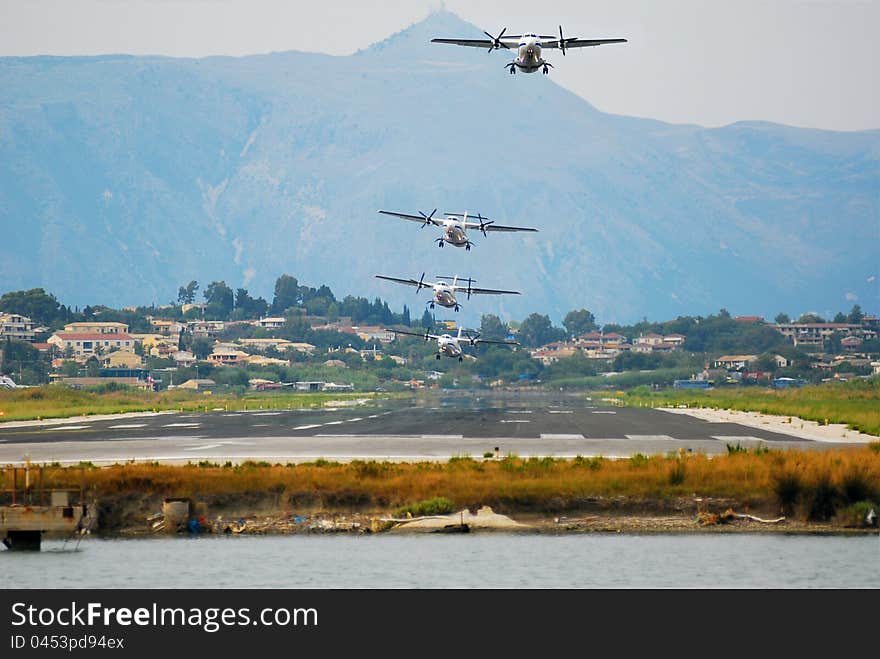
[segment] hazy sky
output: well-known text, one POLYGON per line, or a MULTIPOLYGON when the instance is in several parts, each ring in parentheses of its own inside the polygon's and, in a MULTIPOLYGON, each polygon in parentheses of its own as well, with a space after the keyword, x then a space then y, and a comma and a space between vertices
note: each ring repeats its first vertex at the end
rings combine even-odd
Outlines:
MULTIPOLYGON (((740 120, 766 120, 800 126, 842 130, 880 128, 880 95, 878 87, 880 0, 331 0, 302 2, 294 0, 0 0, 0 55, 132 53, 176 56, 237 55, 287 50, 303 50, 345 55, 381 40, 442 7, 489 32, 555 32, 561 22, 567 36, 627 38, 629 43, 573 51, 550 73, 552 78, 607 112, 715 127, 740 120)), ((550 51, 550 61, 562 59, 558 51, 550 51)), ((426 43, 425 49, 452 47, 426 43)))

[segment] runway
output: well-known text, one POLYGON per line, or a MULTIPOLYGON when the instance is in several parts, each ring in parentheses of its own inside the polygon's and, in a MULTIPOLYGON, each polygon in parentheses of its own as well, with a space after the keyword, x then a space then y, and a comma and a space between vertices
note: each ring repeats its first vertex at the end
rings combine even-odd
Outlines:
POLYGON ((444 460, 458 456, 480 457, 487 453, 531 457, 627 457, 639 452, 648 455, 681 450, 697 453, 726 455, 728 442, 746 447, 821 449, 850 445, 809 440, 732 423, 716 423, 648 408, 631 408, 602 405, 580 396, 497 396, 472 393, 407 400, 373 401, 361 406, 291 410, 211 411, 203 413, 164 413, 102 418, 0 425, 0 464, 51 463, 154 461, 174 463, 261 460, 284 463, 326 460, 347 461, 356 459, 402 461, 444 460))

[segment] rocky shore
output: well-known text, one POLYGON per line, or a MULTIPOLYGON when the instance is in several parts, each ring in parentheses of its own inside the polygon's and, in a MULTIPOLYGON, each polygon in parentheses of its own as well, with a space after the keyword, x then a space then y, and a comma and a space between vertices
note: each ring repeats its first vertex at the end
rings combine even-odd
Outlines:
POLYGON ((340 513, 320 512, 299 515, 282 513, 241 516, 208 516, 196 514, 173 525, 159 515, 152 515, 142 524, 129 524, 121 528, 102 530, 104 534, 143 537, 174 534, 183 535, 206 534, 244 535, 423 533, 469 533, 490 532, 555 534, 584 533, 674 534, 681 533, 770 533, 793 534, 877 534, 877 526, 848 527, 830 522, 818 522, 784 518, 763 518, 727 509, 720 513, 699 513, 641 514, 610 512, 580 515, 546 515, 531 513, 505 515, 497 513, 486 505, 473 512, 466 509, 445 515, 397 518, 383 513, 340 513))

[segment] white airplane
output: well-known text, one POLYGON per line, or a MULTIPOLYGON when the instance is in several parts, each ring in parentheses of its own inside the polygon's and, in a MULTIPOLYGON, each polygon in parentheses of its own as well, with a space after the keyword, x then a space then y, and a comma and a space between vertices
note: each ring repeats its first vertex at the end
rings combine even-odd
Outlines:
POLYGON ((492 340, 480 339, 478 331, 474 336, 462 335, 463 330, 460 327, 456 336, 445 333, 441 335, 430 334, 428 330, 423 333, 418 333, 399 330, 389 330, 397 334, 401 334, 422 337, 426 341, 434 338, 437 342, 438 353, 435 359, 440 360, 442 355, 452 358, 457 358, 459 362, 463 361, 462 341, 472 346, 476 346, 480 344, 520 345, 518 342, 509 340, 492 340))
POLYGON ((445 242, 457 247, 464 247, 468 252, 474 243, 467 236, 467 229, 477 229, 487 236, 487 232, 515 232, 519 231, 536 232, 538 229, 497 225, 492 221, 477 214, 477 221, 469 220, 468 213, 444 213, 445 219, 433 218, 437 210, 436 207, 429 216, 420 211, 420 216, 383 210, 377 212, 421 223, 423 228, 429 224, 443 228, 442 236, 434 240, 442 248, 445 242))
POLYGON ((416 287, 417 294, 422 288, 433 288, 433 296, 428 303, 429 308, 434 309, 436 304, 448 308, 452 308, 456 311, 460 311, 460 306, 456 298, 455 292, 466 291, 468 300, 474 294, 491 294, 495 295, 506 294, 521 294, 517 291, 477 288, 472 286, 475 280, 468 278, 466 286, 458 283, 459 277, 437 276, 437 282, 424 281, 425 273, 422 274, 419 280, 411 279, 403 279, 379 275, 374 275, 378 278, 402 284, 416 287))
POLYGON ((559 37, 533 34, 513 35, 504 36, 506 28, 496 37, 484 31, 490 39, 453 39, 433 38, 432 42, 483 48, 487 48, 487 53, 503 48, 509 50, 516 47, 517 55, 513 61, 504 66, 509 69, 510 74, 515 74, 517 69, 525 73, 533 73, 540 69, 546 74, 554 66, 542 58, 542 50, 547 48, 560 49, 564 57, 568 48, 577 48, 595 46, 612 43, 624 43, 627 39, 594 39, 564 38, 561 24, 559 30, 559 37))

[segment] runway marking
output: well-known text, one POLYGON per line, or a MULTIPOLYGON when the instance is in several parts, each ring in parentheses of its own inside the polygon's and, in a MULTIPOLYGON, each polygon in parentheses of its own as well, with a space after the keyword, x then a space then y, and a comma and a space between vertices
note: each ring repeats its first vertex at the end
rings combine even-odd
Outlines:
POLYGON ((507 412, 510 414, 531 414, 534 412, 531 410, 522 410, 518 411, 516 410, 512 410, 507 412))
POLYGON ((124 424, 109 426, 110 429, 130 429, 146 427, 148 424, 143 423, 141 424, 124 424))
POLYGON ((252 415, 255 416, 272 416, 279 415, 282 413, 280 412, 257 412, 252 415))
POLYGON ((571 414, 574 412, 571 410, 549 410, 549 413, 554 414, 571 414))
POLYGON ((361 417, 356 417, 354 418, 348 419, 347 422, 354 422, 359 421, 364 419, 361 417))
POLYGON ((379 417, 381 415, 375 414, 374 415, 370 415, 366 418, 370 419, 374 419, 379 417))
POLYGON ((339 421, 335 421, 327 422, 321 425, 336 425, 344 423, 344 421, 342 420, 337 420, 339 421))
POLYGON ((633 440, 656 441, 656 440, 667 441, 676 439, 667 435, 625 435, 626 439, 633 440))
POLYGON ((586 439, 582 434, 573 434, 555 433, 541 433, 540 438, 543 439, 586 439))
POLYGON ((72 426, 59 426, 50 429, 53 430, 79 430, 91 428, 91 425, 83 426, 76 426, 70 425, 72 426))
POLYGON ((212 448, 216 448, 229 445, 233 445, 250 446, 254 444, 252 442, 230 441, 219 441, 221 442, 206 444, 202 445, 193 447, 188 447, 181 450, 190 451, 204 450, 212 448))
POLYGON ((303 425, 299 426, 293 428, 293 430, 305 430, 319 427, 323 424, 311 424, 307 425, 303 425))
POLYGON ((253 427, 267 427, 271 425, 269 424, 253 424, 252 428, 253 427))
POLYGON ((596 410, 591 412, 593 414, 616 414, 616 411, 598 410, 596 410))
POLYGON ((767 440, 758 437, 748 436, 711 436, 711 438, 723 441, 732 441, 749 440, 761 442, 766 442, 767 440))
POLYGON ((511 419, 513 420, 507 419, 509 420, 501 420, 498 422, 503 423, 527 423, 531 422, 531 420, 525 419, 511 419))
POLYGON ((451 435, 429 434, 420 435, 420 439, 463 439, 463 435, 460 434, 456 435, 451 435))
POLYGON ((198 427, 202 424, 198 423, 174 423, 168 424, 162 426, 167 428, 174 427, 198 427))

